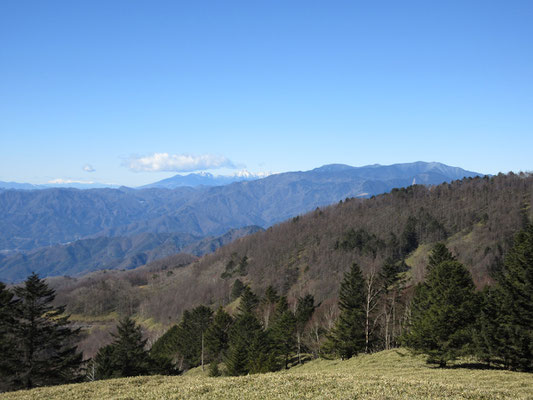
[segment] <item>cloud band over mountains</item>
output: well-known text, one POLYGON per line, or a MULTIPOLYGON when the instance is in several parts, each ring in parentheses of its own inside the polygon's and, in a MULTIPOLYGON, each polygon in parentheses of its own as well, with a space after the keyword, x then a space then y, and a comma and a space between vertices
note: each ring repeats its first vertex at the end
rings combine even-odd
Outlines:
POLYGON ((131 157, 124 162, 124 166, 135 172, 188 172, 224 168, 238 168, 231 160, 223 156, 208 154, 200 155, 180 154, 158 153, 153 153, 152 155, 136 157, 131 157))

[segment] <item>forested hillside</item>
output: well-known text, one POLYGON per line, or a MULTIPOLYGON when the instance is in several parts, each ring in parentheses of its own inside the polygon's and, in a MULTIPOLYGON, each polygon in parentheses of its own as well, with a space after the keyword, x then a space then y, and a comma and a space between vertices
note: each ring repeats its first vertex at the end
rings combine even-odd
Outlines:
MULTIPOLYGON (((478 288, 492 282, 491 275, 500 269, 504 256, 511 246, 513 235, 532 218, 533 176, 526 174, 510 174, 487 178, 471 178, 431 187, 417 185, 368 199, 347 199, 331 206, 316 210, 236 241, 185 267, 162 261, 140 280, 134 271, 110 275, 101 273, 88 278, 64 280, 57 279, 52 282, 58 290, 57 302, 67 302, 67 312, 91 314, 95 319, 100 313, 90 302, 115 287, 120 287, 127 295, 119 296, 120 302, 130 299, 128 307, 120 308, 143 321, 150 320, 150 329, 157 331, 179 320, 184 310, 202 304, 230 304, 233 300, 232 292, 237 280, 248 285, 261 296, 270 284, 278 293, 288 296, 289 302, 310 292, 320 306, 315 314, 320 324, 329 325, 336 315, 336 299, 341 278, 353 262, 357 262, 367 277, 375 276, 389 262, 402 271, 405 282, 404 296, 409 296, 409 287, 424 278, 429 251, 434 243, 442 241, 471 272, 478 288)), ((106 314, 119 306, 107 300, 105 310, 106 314)))

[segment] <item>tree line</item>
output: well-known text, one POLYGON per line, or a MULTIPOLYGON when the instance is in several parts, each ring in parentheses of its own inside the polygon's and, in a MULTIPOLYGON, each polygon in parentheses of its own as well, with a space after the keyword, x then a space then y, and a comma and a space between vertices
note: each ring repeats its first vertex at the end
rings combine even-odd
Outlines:
MULTIPOLYGON (((223 374, 232 376, 281 370, 315 357, 336 357, 347 359, 356 355, 404 345, 417 353, 427 354, 427 362, 444 366, 460 357, 473 356, 486 364, 514 370, 529 371, 533 369, 533 227, 530 223, 526 229, 518 233, 501 269, 495 275, 496 284, 476 292, 471 274, 442 243, 435 244, 430 253, 426 279, 415 286, 411 301, 405 301, 405 292, 413 289, 406 284, 408 272, 404 263, 388 260, 377 273, 370 272, 365 276, 358 264, 354 263, 344 276, 340 286, 338 305, 339 313, 330 329, 326 329, 314 319, 317 307, 313 295, 307 294, 290 303, 285 296, 280 296, 271 285, 261 298, 238 279, 234 281, 232 297, 240 299, 233 316, 220 306, 215 312, 204 304, 184 313, 180 323, 175 325, 156 341, 146 355, 158 365, 167 368, 166 373, 177 373, 195 367, 209 368, 209 375, 216 376, 223 374)), ((96 361, 105 359, 106 347, 99 352, 96 361)), ((144 344, 138 340, 140 349, 144 344)))
POLYGON ((75 345, 80 331, 70 326, 64 308, 51 306, 55 292, 34 273, 21 286, 10 289, 0 283, 0 349, 3 356, 0 360, 1 390, 9 390, 79 381, 150 374, 176 374, 193 367, 207 368, 211 376, 228 375, 232 376, 281 370, 315 357, 336 357, 347 359, 356 355, 403 345, 418 353, 426 354, 428 362, 444 366, 462 356, 473 356, 489 365, 530 372, 533 368, 533 224, 527 224, 526 228, 518 233, 500 269, 495 272, 495 284, 477 292, 470 273, 442 243, 437 243, 430 252, 426 279, 414 287, 412 299, 405 302, 406 293, 413 289, 406 284, 409 272, 402 262, 386 261, 379 271, 364 274, 356 262, 346 272, 340 285, 337 317, 333 319, 328 330, 317 320, 315 299, 311 293, 290 301, 270 286, 261 297, 239 279, 234 280, 232 295, 238 307, 231 313, 220 306, 216 311, 204 304, 185 311, 179 324, 174 325, 148 349, 140 327, 130 318, 121 319, 112 343, 101 348, 92 360, 84 362, 75 345))

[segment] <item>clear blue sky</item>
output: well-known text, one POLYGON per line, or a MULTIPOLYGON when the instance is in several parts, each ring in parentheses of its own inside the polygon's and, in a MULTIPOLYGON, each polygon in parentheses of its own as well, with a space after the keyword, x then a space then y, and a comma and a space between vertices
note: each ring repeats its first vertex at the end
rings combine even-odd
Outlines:
POLYGON ((0 180, 39 183, 55 179, 88 180, 134 186, 162 179, 184 170, 203 169, 226 174, 244 168, 254 172, 267 171, 307 170, 328 163, 359 165, 434 160, 484 173, 533 170, 533 1, 426 1, 159 1, 111 0, 101 1, 3 0, 0 4, 0 180))

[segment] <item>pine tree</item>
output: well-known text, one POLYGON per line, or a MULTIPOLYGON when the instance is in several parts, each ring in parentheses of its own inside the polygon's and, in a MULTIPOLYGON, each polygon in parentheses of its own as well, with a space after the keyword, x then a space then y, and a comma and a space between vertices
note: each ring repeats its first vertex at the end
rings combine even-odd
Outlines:
POLYGON ((281 356, 283 367, 287 370, 290 356, 296 349, 296 319, 293 313, 290 311, 286 297, 282 295, 277 303, 272 325, 269 331, 273 346, 281 356))
POLYGON ((19 300, 14 308, 14 317, 16 321, 12 330, 15 341, 15 350, 19 356, 17 362, 11 366, 14 373, 14 383, 16 387, 30 388, 40 386, 66 383, 75 381, 80 378, 80 370, 82 362, 82 354, 77 352, 76 343, 80 329, 73 329, 69 327, 68 316, 64 315, 65 306, 55 307, 51 304, 55 297, 55 291, 49 288, 47 284, 36 275, 32 273, 26 280, 23 285, 15 288, 14 293, 19 300))
POLYGON ((240 279, 236 279, 233 284, 232 287, 231 295, 231 299, 234 300, 240 297, 245 286, 240 279))
POLYGON ((238 305, 237 311, 241 314, 253 313, 259 304, 259 300, 256 294, 253 293, 249 286, 245 286, 241 293, 239 307, 238 305))
POLYGON ((445 261, 456 261, 456 257, 452 255, 452 254, 444 244, 440 242, 434 245, 429 256, 429 260, 427 268, 428 271, 441 263, 445 261))
POLYGON ((152 366, 152 361, 147 350, 145 350, 147 340, 143 338, 141 328, 130 318, 128 317, 120 321, 117 328, 118 332, 113 335, 114 339, 113 343, 103 348, 96 357, 98 373, 99 378, 122 377, 145 375, 149 374, 152 366))
POLYGON ((268 344, 261 326, 254 313, 259 301, 257 297, 247 285, 241 294, 239 307, 235 321, 231 327, 229 333, 229 345, 225 361, 226 368, 228 374, 234 376, 257 372, 263 372, 266 361, 265 355, 268 350, 268 344))
POLYGON ((472 341, 472 331, 477 311, 477 299, 473 282, 470 273, 463 265, 456 261, 445 261, 432 267, 424 284, 418 286, 412 303, 410 332, 405 336, 404 341, 407 346, 418 352, 428 354, 428 362, 437 363, 441 366, 445 366, 447 362, 464 353, 466 346, 472 341))
POLYGON ((215 364, 218 364, 227 350, 229 345, 229 331, 233 322, 232 318, 221 306, 215 314, 212 322, 209 326, 205 334, 205 346, 211 362, 215 364))
POLYGON ((339 305, 340 315, 334 327, 328 336, 328 342, 325 346, 343 359, 348 359, 365 349, 365 314, 364 309, 366 296, 365 291, 365 280, 358 265, 354 263, 351 268, 345 275, 340 287, 339 300, 339 305))
POLYGON ((314 296, 310 294, 298 298, 296 310, 295 314, 296 322, 296 332, 297 350, 298 362, 301 363, 301 355, 303 347, 303 338, 305 329, 312 316, 314 312, 316 307, 314 303, 314 296))
POLYGON ((500 325, 496 335, 499 339, 498 355, 503 360, 505 365, 513 369, 527 370, 533 370, 533 225, 529 224, 525 229, 516 235, 513 246, 505 258, 503 269, 497 278, 500 309, 499 313, 500 325))
POLYGON ((119 375, 114 372, 119 368, 115 365, 115 361, 113 355, 114 348, 111 344, 102 347, 99 349, 94 359, 95 375, 95 379, 99 380, 102 379, 108 379, 119 375))
MULTIPOLYGON (((251 313, 246 313, 238 316, 231 328, 229 334, 229 347, 225 361, 227 373, 232 376, 243 375, 249 373, 252 366, 257 360, 261 358, 261 354, 264 349, 258 348, 258 342, 262 337, 263 331, 256 317, 251 313)), ((256 365, 255 370, 259 369, 256 365)))
POLYGON ((14 308, 16 305, 16 300, 14 300, 14 295, 12 291, 8 290, 4 284, 0 281, 0 355, 0 392, 9 390, 11 387, 9 383, 13 377, 13 371, 12 366, 16 364, 18 355, 15 351, 15 338, 12 331, 15 323, 14 316, 14 308))

